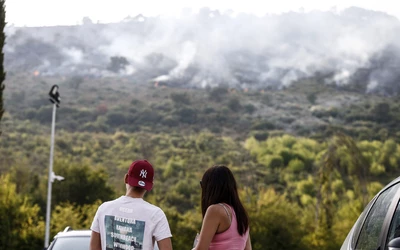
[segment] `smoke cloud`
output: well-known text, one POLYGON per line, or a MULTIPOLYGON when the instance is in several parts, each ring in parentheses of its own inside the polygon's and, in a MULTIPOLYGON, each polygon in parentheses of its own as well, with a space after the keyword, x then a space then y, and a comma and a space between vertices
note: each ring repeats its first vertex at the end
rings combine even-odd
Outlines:
POLYGON ((245 88, 280 88, 290 85, 300 79, 316 75, 326 75, 325 82, 340 85, 357 83, 367 92, 377 90, 392 93, 399 93, 400 73, 396 72, 400 65, 400 23, 398 19, 383 13, 353 7, 340 12, 335 11, 291 12, 278 15, 267 15, 260 17, 244 14, 234 16, 205 8, 198 13, 180 18, 144 17, 127 18, 119 23, 107 24, 95 24, 86 20, 83 25, 60 27, 39 27, 35 28, 7 27, 7 44, 5 48, 5 60, 7 70, 14 71, 39 70, 41 74, 56 75, 90 75, 100 77, 104 75, 117 74, 136 78, 146 82, 150 80, 171 84, 195 87, 216 86, 222 84, 245 88), (124 57, 131 63, 124 70, 112 73, 107 70, 110 58, 115 56, 124 57))

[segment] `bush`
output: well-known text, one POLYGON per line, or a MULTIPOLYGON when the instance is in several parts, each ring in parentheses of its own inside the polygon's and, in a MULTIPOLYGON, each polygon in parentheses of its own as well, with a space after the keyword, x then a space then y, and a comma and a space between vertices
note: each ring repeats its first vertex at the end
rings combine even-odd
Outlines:
POLYGON ((370 173, 375 176, 378 176, 384 173, 385 173, 385 167, 382 165, 378 163, 374 162, 371 166, 370 169, 370 173))
POLYGON ((229 109, 235 112, 238 112, 242 107, 238 98, 232 98, 228 101, 228 105, 229 109))
POLYGON ((257 123, 253 124, 252 129, 255 130, 271 130, 275 129, 275 125, 268 121, 263 121, 259 122, 255 122, 257 123))
POLYGON ((211 107, 206 107, 205 109, 204 107, 203 113, 206 114, 210 114, 215 112, 215 109, 211 107))
POLYGON ((190 108, 180 108, 173 113, 178 116, 179 121, 184 123, 191 124, 195 124, 197 120, 197 110, 190 108))
POLYGON ((37 110, 35 117, 33 118, 43 124, 50 124, 52 121, 52 113, 53 107, 51 106, 44 106, 37 110))
POLYGON ((167 126, 170 127, 174 127, 179 125, 179 121, 177 120, 178 118, 174 116, 168 116, 164 118, 162 123, 167 126))
POLYGON ((124 57, 118 56, 114 56, 110 58, 110 62, 107 68, 110 72, 111 71, 115 73, 118 73, 126 68, 126 66, 130 64, 128 60, 124 57))
POLYGON ((191 103, 189 95, 186 93, 172 93, 170 96, 171 100, 176 104, 180 104, 189 105, 191 103))
POLYGON ((311 93, 307 95, 307 99, 311 104, 315 104, 317 99, 317 94, 315 93, 311 93))
POLYGON ((390 106, 389 104, 385 102, 381 102, 381 103, 376 104, 371 111, 371 113, 374 117, 374 119, 378 122, 386 122, 391 119, 390 112, 390 106))
POLYGON ((266 162, 268 167, 271 168, 278 168, 283 166, 284 164, 283 165, 283 160, 281 156, 273 155, 269 155, 271 156, 267 156, 266 162))
POLYGON ((303 171, 304 171, 305 167, 305 165, 301 160, 297 159, 294 159, 290 161, 288 165, 289 170, 294 173, 299 173, 303 171))
POLYGON ((211 89, 209 93, 209 98, 212 100, 216 102, 220 102, 227 94, 228 93, 228 89, 225 87, 217 87, 212 89, 211 89))
POLYGON ((107 120, 107 124, 111 126, 120 126, 127 123, 128 118, 127 117, 124 113, 120 112, 111 112, 106 115, 107 120))
POLYGON ((251 114, 252 114, 256 111, 256 107, 254 105, 250 104, 246 104, 244 107, 245 112, 251 114))
POLYGON ((156 110, 152 110, 145 108, 147 109, 143 109, 142 111, 135 120, 135 124, 140 125, 154 125, 159 123, 163 118, 163 116, 159 114, 156 110))
POLYGON ((258 141, 264 141, 268 138, 269 134, 268 132, 260 131, 254 131, 256 132, 252 132, 252 136, 258 141))

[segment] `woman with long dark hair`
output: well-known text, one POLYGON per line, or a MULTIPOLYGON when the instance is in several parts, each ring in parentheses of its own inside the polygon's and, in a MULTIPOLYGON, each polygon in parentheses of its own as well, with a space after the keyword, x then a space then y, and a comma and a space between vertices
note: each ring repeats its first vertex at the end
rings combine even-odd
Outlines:
POLYGON ((249 220, 246 211, 239 198, 236 181, 232 173, 228 167, 221 165, 217 165, 208 169, 204 174, 200 182, 202 190, 201 203, 203 221, 201 231, 196 246, 192 250, 252 250, 249 232, 249 220))

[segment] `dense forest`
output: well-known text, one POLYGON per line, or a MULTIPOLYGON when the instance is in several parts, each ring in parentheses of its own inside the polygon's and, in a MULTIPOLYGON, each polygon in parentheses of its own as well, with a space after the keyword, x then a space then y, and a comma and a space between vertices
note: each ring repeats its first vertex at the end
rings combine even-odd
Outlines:
POLYGON ((199 180, 206 169, 215 164, 225 164, 231 168, 239 183, 241 198, 250 215, 253 249, 338 249, 353 224, 369 200, 386 184, 397 176, 400 163, 400 103, 399 98, 360 93, 357 89, 346 86, 339 87, 323 84, 318 77, 303 79, 282 90, 252 90, 220 86, 213 88, 175 88, 161 85, 157 82, 138 83, 129 78, 117 77, 99 78, 42 76, 35 74, 10 72, 6 81, 5 105, 0 142, 0 249, 39 249, 43 246, 50 140, 52 105, 48 99, 48 92, 53 84, 59 84, 62 104, 57 110, 54 167, 55 174, 65 177, 64 181, 53 182, 51 236, 68 226, 78 229, 89 228, 98 204, 124 194, 123 176, 132 160, 146 157, 156 168, 154 189, 146 195, 146 199, 164 209, 169 220, 173 236, 174 249, 189 249, 201 224, 199 180))

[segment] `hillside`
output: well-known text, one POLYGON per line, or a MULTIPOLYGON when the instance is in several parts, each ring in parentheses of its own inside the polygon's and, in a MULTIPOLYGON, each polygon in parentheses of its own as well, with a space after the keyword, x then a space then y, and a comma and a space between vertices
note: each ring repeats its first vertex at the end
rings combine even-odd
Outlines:
POLYGON ((7 89, 5 98, 6 114, 4 121, 5 131, 16 128, 14 124, 24 120, 33 123, 43 125, 44 132, 50 126, 52 105, 48 100, 48 91, 53 84, 59 84, 62 102, 57 114, 57 128, 69 131, 103 132, 112 133, 119 130, 128 132, 147 131, 155 133, 172 131, 190 133, 206 130, 218 134, 244 138, 252 134, 261 139, 267 138, 268 134, 275 135, 286 133, 318 139, 322 140, 336 131, 342 131, 357 139, 382 140, 390 138, 400 141, 398 128, 400 113, 399 98, 367 94, 361 94, 353 90, 340 88, 330 85, 321 84, 316 77, 298 82, 292 86, 282 90, 243 90, 225 86, 201 89, 171 87, 148 83, 139 83, 129 78, 113 77, 98 78, 70 77, 48 77, 10 73, 6 82, 7 89))
POLYGON ((63 27, 9 27, 7 46, 5 50, 7 73, 4 111, 0 141, 0 219, 6 227, 0 227, 0 241, 10 249, 27 249, 43 247, 44 223, 47 188, 52 107, 47 95, 52 85, 58 84, 62 102, 57 111, 54 163, 54 172, 66 178, 63 182, 53 182, 51 235, 69 226, 75 228, 88 228, 99 204, 124 194, 125 188, 122 178, 133 159, 146 158, 156 167, 154 189, 146 195, 146 200, 163 208, 170 222, 174 249, 185 249, 191 245, 201 223, 199 180, 206 169, 214 164, 225 164, 231 168, 238 182, 240 196, 249 214, 253 250, 315 249, 334 250, 339 248, 349 230, 367 203, 384 185, 397 176, 400 164, 400 122, 399 75, 400 51, 398 44, 400 24, 398 20, 385 14, 351 7, 340 13, 331 12, 290 13, 260 17, 242 14, 235 17, 205 9, 196 16, 188 16, 183 20, 137 17, 112 24, 96 24, 87 19, 83 25, 63 27))

